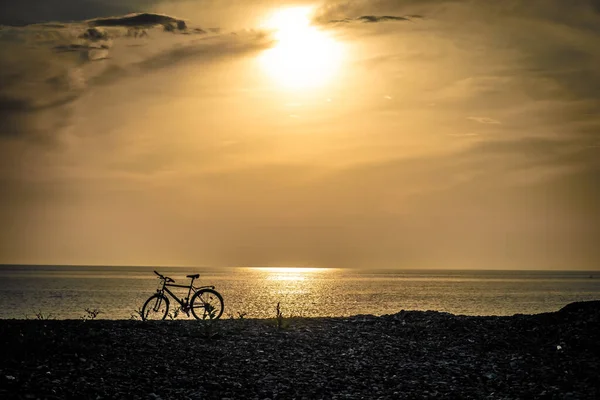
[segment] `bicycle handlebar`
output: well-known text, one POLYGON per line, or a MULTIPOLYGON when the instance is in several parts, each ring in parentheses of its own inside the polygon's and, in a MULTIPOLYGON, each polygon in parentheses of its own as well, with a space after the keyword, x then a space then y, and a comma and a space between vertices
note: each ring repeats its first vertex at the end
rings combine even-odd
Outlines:
POLYGON ((160 277, 158 278, 165 280, 165 282, 169 283, 170 282, 175 283, 175 280, 169 277, 164 276, 156 271, 157 270, 152 271, 157 275, 160 277))

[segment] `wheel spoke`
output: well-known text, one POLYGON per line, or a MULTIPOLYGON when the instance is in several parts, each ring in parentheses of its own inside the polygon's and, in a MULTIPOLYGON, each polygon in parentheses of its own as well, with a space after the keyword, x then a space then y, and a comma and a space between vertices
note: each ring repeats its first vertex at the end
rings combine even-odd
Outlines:
POLYGON ((161 320, 165 318, 168 312, 169 302, 167 298, 160 294, 155 294, 148 299, 144 305, 142 309, 142 320, 161 320))
POLYGON ((192 312, 195 318, 200 319, 219 319, 223 312, 223 302, 221 297, 218 293, 211 289, 203 289, 194 296, 192 303, 192 312), (201 308, 202 312, 199 312, 201 308))

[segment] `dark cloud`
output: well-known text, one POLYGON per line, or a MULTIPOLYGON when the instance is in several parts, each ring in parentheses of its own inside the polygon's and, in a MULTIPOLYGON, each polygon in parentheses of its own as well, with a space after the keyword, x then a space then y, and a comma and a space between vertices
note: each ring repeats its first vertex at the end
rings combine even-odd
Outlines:
POLYGON ((99 46, 87 44, 80 44, 75 43, 67 45, 58 45, 53 48, 56 52, 79 52, 84 51, 104 49, 105 50, 109 49, 108 45, 101 45, 99 46))
POLYGON ((463 0, 407 0, 403 1, 391 0, 352 0, 348 1, 329 1, 324 3, 318 10, 316 14, 317 21, 325 22, 335 20, 343 21, 347 19, 350 21, 357 20, 356 16, 363 16, 368 17, 366 23, 371 16, 393 16, 391 18, 422 19, 424 15, 436 14, 438 9, 445 8, 447 4, 460 3, 466 2, 463 0))
POLYGON ((134 27, 150 27, 158 25, 162 25, 168 30, 186 30, 187 26, 185 21, 166 15, 151 13, 134 13, 119 17, 97 18, 86 21, 90 26, 102 26, 106 27, 111 26, 134 27))
POLYGON ((0 97, 0 110, 7 113, 16 112, 35 112, 50 109, 70 103, 77 97, 65 95, 59 99, 48 102, 45 102, 40 104, 35 102, 22 99, 2 97, 0 97))
POLYGON ((407 21, 410 19, 406 17, 396 16, 382 16, 367 15, 363 16, 356 18, 356 20, 368 23, 372 23, 386 21, 407 21))
POLYGON ((418 15, 406 16, 391 16, 387 15, 381 16, 370 15, 367 15, 354 18, 346 18, 339 20, 332 20, 328 22, 333 23, 347 23, 354 22, 373 23, 391 21, 410 21, 413 19, 420 19, 423 17, 418 15))
POLYGON ((37 0, 21 0, 17 1, 3 1, 0 11, 0 25, 21 26, 40 23, 51 22, 66 22, 81 21, 94 18, 103 17, 109 17, 117 15, 123 15, 134 12, 144 12, 159 2, 154 0, 128 0, 124 1, 104 0, 48 0, 41 2, 37 0))
POLYGON ((66 119, 71 113, 63 108, 77 99, 78 95, 66 93, 60 98, 39 104, 35 99, 31 99, 4 97, 0 94, 0 138, 14 138, 23 135, 45 142, 53 141, 51 135, 52 131, 65 125, 66 119), (39 126, 32 121, 40 114, 45 112, 50 112, 53 114, 52 123, 46 118, 47 126, 39 126))
POLYGON ((31 105, 26 101, 22 99, 8 98, 0 96, 0 137, 15 136, 22 130, 22 126, 25 120, 25 115, 31 109, 31 105))

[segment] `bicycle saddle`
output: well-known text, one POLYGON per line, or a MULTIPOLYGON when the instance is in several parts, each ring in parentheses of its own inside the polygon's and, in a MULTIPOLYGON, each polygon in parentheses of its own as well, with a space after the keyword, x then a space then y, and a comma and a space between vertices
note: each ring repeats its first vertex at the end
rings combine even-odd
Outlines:
POLYGON ((194 279, 198 279, 200 275, 199 274, 195 274, 193 275, 187 275, 188 278, 194 279))

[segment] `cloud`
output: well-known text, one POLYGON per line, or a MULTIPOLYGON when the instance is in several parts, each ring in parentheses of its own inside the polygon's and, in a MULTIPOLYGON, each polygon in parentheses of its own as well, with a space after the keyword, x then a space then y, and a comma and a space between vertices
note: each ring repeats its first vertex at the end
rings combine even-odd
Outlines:
POLYGON ((44 143, 52 142, 51 132, 66 125, 66 119, 72 114, 64 107, 77 99, 76 95, 65 94, 46 101, 38 101, 32 98, 4 97, 0 96, 0 140, 8 138, 17 138, 26 133, 28 136, 44 143))
POLYGON ((73 52, 78 53, 82 55, 82 59, 92 61, 102 59, 108 57, 110 47, 107 45, 81 44, 79 43, 73 43, 65 45, 58 45, 52 48, 56 53, 67 52, 73 52))
POLYGON ((392 21, 411 21, 414 19, 420 19, 424 17, 416 15, 406 16, 390 16, 386 15, 382 16, 368 15, 358 17, 354 18, 346 18, 339 20, 332 20, 328 23, 346 23, 355 22, 372 23, 392 21))
POLYGON ((109 17, 117 15, 123 15, 133 12, 144 12, 160 1, 149 0, 104 1, 100 0, 46 0, 42 6, 37 0, 21 0, 16 2, 11 2, 10 6, 3 7, 2 13, 0 13, 0 25, 21 26, 50 22, 64 22, 81 21, 94 18, 103 17, 109 17))
POLYGON ((91 90, 96 85, 114 84, 120 79, 133 76, 143 71, 154 71, 184 63, 219 60, 223 57, 238 55, 271 46, 271 39, 263 33, 250 31, 234 34, 212 30, 210 34, 196 26, 189 27, 182 20, 162 14, 143 13, 107 18, 100 18, 79 22, 55 24, 43 24, 20 27, 6 27, 0 31, 0 136, 13 137, 22 135, 47 140, 53 136, 49 129, 69 125, 64 119, 71 114, 66 108, 91 90), (54 115, 47 110, 57 110, 54 115), (48 133, 42 134, 46 125, 48 133), (21 43, 29 43, 25 49, 21 43))
POLYGON ((501 124, 501 122, 497 120, 491 118, 485 117, 468 117, 467 119, 480 123, 485 124, 501 124))
POLYGON ((152 27, 158 25, 162 25, 168 30, 177 30, 184 31, 187 27, 185 21, 167 15, 152 13, 133 13, 118 17, 95 18, 86 21, 87 24, 95 27, 102 26, 106 27, 111 26, 140 27, 152 27))
POLYGON ((261 32, 247 32, 240 34, 224 34, 211 37, 185 45, 175 47, 147 58, 134 65, 145 70, 150 70, 167 67, 182 62, 202 59, 208 59, 217 60, 224 57, 229 57, 263 49, 271 46, 272 42, 271 38, 261 32))
POLYGON ((356 20, 367 23, 383 22, 388 21, 407 21, 411 20, 407 17, 395 16, 384 16, 364 15, 366 16, 361 16, 356 18, 356 20))

